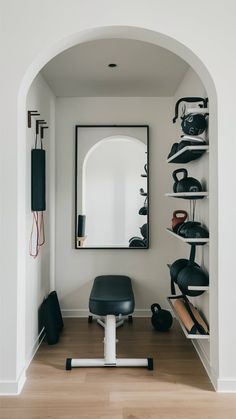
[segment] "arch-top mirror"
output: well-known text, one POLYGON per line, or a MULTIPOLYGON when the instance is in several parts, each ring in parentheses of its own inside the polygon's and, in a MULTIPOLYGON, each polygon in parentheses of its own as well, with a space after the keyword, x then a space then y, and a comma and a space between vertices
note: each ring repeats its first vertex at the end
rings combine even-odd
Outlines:
POLYGON ((149 239, 148 176, 148 151, 149 129, 148 125, 115 125, 76 125, 75 158, 75 249, 98 248, 126 248, 147 249, 149 245, 149 239))

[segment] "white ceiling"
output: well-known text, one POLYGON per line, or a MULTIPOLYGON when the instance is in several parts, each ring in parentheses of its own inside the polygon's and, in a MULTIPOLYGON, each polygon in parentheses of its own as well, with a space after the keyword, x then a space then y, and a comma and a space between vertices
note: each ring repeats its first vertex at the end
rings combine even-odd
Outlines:
POLYGON ((102 40, 84 43, 71 48, 63 52, 51 60, 42 70, 43 75, 56 96, 73 97, 93 97, 112 96, 116 97, 125 96, 131 97, 154 96, 173 96, 187 69, 188 65, 181 58, 165 49, 148 43, 133 40, 117 39, 105 39, 102 40), (108 67, 108 63, 117 63, 117 68, 111 68, 108 67))

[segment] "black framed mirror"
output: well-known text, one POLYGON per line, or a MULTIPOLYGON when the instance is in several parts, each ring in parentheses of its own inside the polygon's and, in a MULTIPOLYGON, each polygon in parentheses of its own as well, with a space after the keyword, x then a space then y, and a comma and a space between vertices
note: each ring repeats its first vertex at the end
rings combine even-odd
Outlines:
POLYGON ((75 249, 148 249, 149 243, 149 125, 76 125, 75 130, 75 249))

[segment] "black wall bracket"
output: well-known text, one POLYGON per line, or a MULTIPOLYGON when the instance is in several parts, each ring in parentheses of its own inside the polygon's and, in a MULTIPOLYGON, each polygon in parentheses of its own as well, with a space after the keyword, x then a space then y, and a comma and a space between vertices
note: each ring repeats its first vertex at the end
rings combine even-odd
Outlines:
POLYGON ((31 110, 27 112, 27 122, 28 128, 31 128, 32 124, 32 116, 38 116, 41 114, 36 110, 31 110))
POLYGON ((40 139, 44 139, 44 130, 50 128, 47 126, 40 126, 40 139))
POLYGON ((43 124, 47 124, 47 122, 46 121, 42 119, 38 119, 37 121, 36 119, 36 135, 40 134, 39 133, 39 126, 43 124))

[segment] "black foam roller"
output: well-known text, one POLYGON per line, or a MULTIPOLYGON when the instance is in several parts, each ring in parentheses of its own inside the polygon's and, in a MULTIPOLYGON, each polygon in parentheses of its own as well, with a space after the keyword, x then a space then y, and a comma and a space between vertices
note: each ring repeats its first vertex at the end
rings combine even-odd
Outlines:
POLYGON ((39 149, 32 149, 31 152, 31 207, 32 211, 46 211, 46 202, 45 193, 46 189, 45 184, 46 175, 45 170, 45 150, 39 149))

